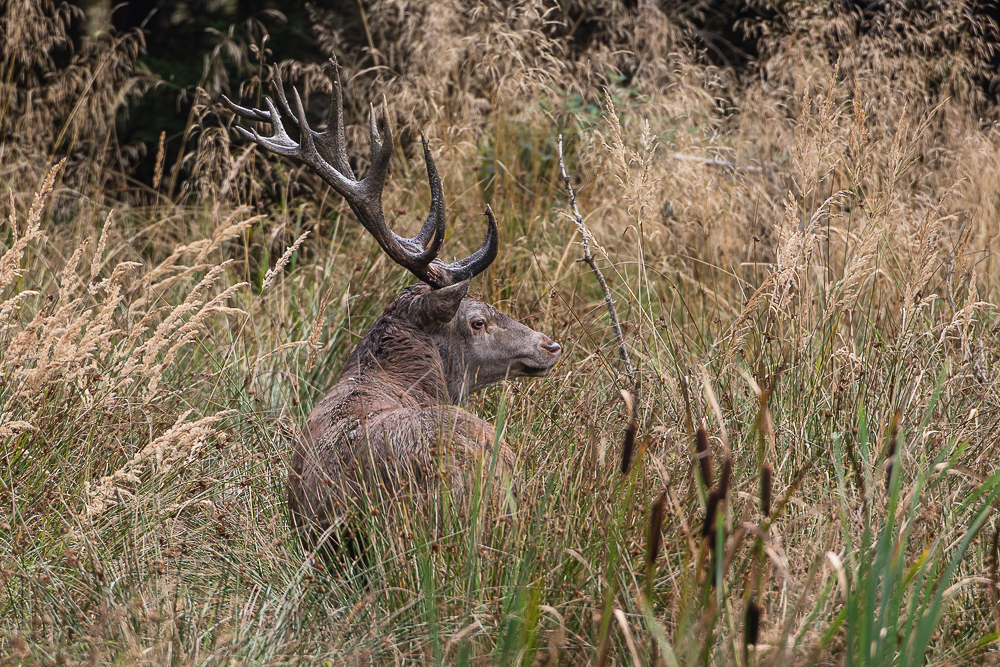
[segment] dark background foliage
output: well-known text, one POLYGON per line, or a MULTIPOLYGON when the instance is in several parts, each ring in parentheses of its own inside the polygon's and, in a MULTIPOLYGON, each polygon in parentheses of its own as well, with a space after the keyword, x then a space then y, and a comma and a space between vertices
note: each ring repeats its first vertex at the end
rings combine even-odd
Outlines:
MULTIPOLYGON (((133 177, 148 185, 153 177, 153 161, 160 131, 167 132, 167 155, 177 152, 189 114, 192 88, 201 83, 207 58, 225 34, 240 38, 267 31, 269 48, 279 59, 311 64, 326 60, 313 26, 317 17, 340 34, 340 46, 357 68, 373 65, 359 3, 353 0, 280 1, 270 0, 132 0, 118 4, 110 0, 76 0, 83 13, 75 16, 70 30, 76 50, 89 35, 111 28, 120 33, 142 31, 146 47, 138 62, 160 80, 156 87, 136 101, 120 119, 118 138, 122 144, 143 144, 145 157, 134 165, 133 177)), ((671 21, 682 27, 692 47, 702 52, 702 59, 746 78, 759 75, 778 44, 791 35, 805 9, 815 11, 815 4, 829 18, 847 18, 855 37, 899 31, 908 20, 919 23, 921 14, 932 14, 937 3, 835 0, 823 8, 824 3, 773 2, 769 0, 664 0, 658 4, 671 21)), ((636 0, 593 2, 575 0, 561 4, 550 29, 566 38, 568 58, 600 44, 614 42, 612 15, 640 11, 636 0)), ((994 1, 970 4, 965 25, 958 25, 948 38, 926 48, 951 49, 970 48, 968 42, 983 59, 981 72, 975 75, 984 102, 993 103, 997 93, 996 71, 1000 65, 995 26, 1000 10, 994 1)), ((626 86, 633 72, 626 63, 619 74, 626 86)), ((73 49, 61 48, 54 58, 67 61, 73 49)), ((373 32, 374 47, 381 51, 380 31, 373 32)), ((238 80, 238 69, 230 64, 232 81, 238 80)), ((831 58, 836 60, 836 45, 831 42, 831 58)))

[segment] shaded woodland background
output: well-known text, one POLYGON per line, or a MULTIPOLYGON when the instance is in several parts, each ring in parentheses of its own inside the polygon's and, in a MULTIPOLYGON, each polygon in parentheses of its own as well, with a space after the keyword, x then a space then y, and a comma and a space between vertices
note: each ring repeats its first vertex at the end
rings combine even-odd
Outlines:
MULTIPOLYGON (((111 29, 121 33, 141 29, 146 47, 139 61, 159 82, 119 118, 118 141, 124 144, 142 144, 144 157, 131 167, 136 178, 151 184, 158 132, 166 130, 168 153, 178 150, 191 102, 185 90, 200 84, 205 60, 232 26, 258 21, 270 36, 269 46, 279 59, 291 59, 306 63, 322 63, 329 54, 313 27, 318 21, 338 34, 337 52, 357 70, 376 65, 370 46, 382 51, 387 45, 367 40, 359 3, 355 0, 328 0, 315 2, 246 0, 188 2, 184 0, 134 0, 122 4, 103 0, 75 3, 83 12, 72 17, 69 35, 72 45, 63 44, 54 57, 65 59, 93 34, 111 29)), ((851 17, 856 36, 887 29, 901 7, 918 13, 942 4, 840 1, 827 3, 765 2, 758 0, 689 1, 648 3, 664 13, 684 33, 687 46, 699 52, 699 58, 744 79, 762 70, 774 44, 796 33, 799 7, 831 17, 851 17)), ((641 2, 556 2, 549 35, 564 39, 569 58, 602 43, 615 43, 609 25, 618 12, 637 12, 641 2)), ((953 26, 952 42, 940 44, 937 48, 956 48, 962 39, 975 41, 966 47, 980 52, 982 68, 971 77, 981 90, 980 111, 997 102, 997 72, 1000 66, 995 26, 1000 10, 995 2, 972 2, 963 7, 962 22, 953 26)), ((238 64, 226 63, 227 74, 234 82, 244 73, 238 64)), ((616 73, 626 84, 631 74, 627 65, 616 73)), ((390 41, 394 36, 376 30, 372 36, 390 41)))

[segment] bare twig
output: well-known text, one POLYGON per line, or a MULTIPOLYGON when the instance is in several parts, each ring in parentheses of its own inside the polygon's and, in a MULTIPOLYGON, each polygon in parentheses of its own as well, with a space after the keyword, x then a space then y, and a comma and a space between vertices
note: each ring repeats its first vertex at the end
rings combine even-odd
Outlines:
POLYGON ((558 141, 559 164, 562 176, 566 186, 573 215, 582 239, 583 257, 575 261, 582 261, 588 264, 598 281, 603 291, 605 298, 605 302, 614 332, 619 344, 620 355, 625 367, 632 388, 636 389, 636 374, 629 357, 620 323, 614 305, 608 285, 591 252, 590 241, 592 237, 585 225, 577 206, 574 192, 564 164, 562 136, 560 133, 558 141))

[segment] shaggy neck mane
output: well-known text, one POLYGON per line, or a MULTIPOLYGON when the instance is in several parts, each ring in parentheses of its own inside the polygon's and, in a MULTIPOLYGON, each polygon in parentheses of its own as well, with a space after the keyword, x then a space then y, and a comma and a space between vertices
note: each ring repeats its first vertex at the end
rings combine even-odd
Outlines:
POLYGON ((370 329, 348 359, 341 377, 354 377, 363 385, 385 385, 392 395, 402 393, 423 406, 439 405, 442 400, 451 401, 443 363, 440 353, 430 336, 411 323, 409 312, 413 300, 427 288, 423 285, 416 285, 408 288, 392 303, 370 329))

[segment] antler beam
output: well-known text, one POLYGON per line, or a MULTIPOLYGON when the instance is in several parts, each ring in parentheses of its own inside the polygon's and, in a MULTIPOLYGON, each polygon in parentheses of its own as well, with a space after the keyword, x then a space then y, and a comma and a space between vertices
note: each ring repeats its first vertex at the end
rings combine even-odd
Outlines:
POLYGON ((330 59, 336 76, 331 78, 334 90, 325 130, 318 133, 309 127, 299 92, 293 87, 294 112, 288 101, 277 66, 272 69, 271 84, 278 102, 278 108, 270 97, 265 97, 266 110, 241 107, 223 96, 223 101, 232 112, 248 120, 271 123, 272 136, 261 136, 256 129, 235 128, 241 135, 274 153, 299 160, 315 172, 345 199, 358 219, 392 260, 435 288, 445 287, 478 275, 490 265, 497 255, 498 245, 497 221, 487 205, 488 230, 484 242, 478 250, 464 259, 448 264, 437 259, 445 234, 445 207, 441 183, 426 140, 421 136, 431 196, 430 210, 419 232, 411 238, 400 237, 387 226, 383 210, 382 197, 393 146, 393 133, 389 123, 387 102, 383 95, 379 115, 370 104, 370 132, 371 160, 369 169, 361 180, 357 180, 349 162, 344 134, 343 97, 338 62, 330 59), (294 141, 285 129, 286 121, 298 131, 299 142, 294 141))

